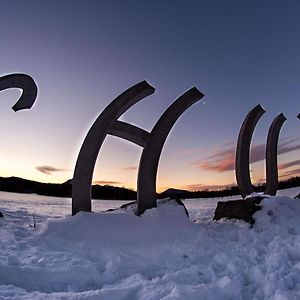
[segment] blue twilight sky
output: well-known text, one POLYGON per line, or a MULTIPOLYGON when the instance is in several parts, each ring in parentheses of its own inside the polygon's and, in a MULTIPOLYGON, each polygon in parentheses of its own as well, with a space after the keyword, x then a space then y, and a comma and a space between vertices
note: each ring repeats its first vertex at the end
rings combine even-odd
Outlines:
MULTIPOLYGON (((39 90, 38 98, 32 109, 15 113, 10 108, 21 92, 14 90, 0 91, 1 135, 0 176, 17 176, 47 182, 62 182, 72 177, 77 156, 84 137, 92 123, 109 102, 129 87, 145 79, 156 88, 155 94, 138 103, 125 114, 121 119, 150 130, 163 112, 176 98, 192 86, 196 86, 205 96, 202 101, 194 105, 178 120, 169 137, 162 153, 158 176, 159 191, 171 186, 176 188, 198 189, 235 183, 233 168, 233 154, 241 122, 250 109, 259 103, 265 108, 266 112, 259 123, 253 140, 252 171, 253 183, 264 179, 263 149, 268 129, 273 119, 281 111, 289 118, 282 130, 279 149, 280 178, 300 174, 300 123, 296 117, 299 112, 300 79, 300 2, 296 0, 278 1, 220 1, 23 1, 2 1, 0 15, 0 76, 16 72, 28 73, 36 80, 39 90)), ((108 137, 99 155, 94 174, 95 181, 136 188, 136 170, 141 152, 139 147, 113 137, 108 137)))

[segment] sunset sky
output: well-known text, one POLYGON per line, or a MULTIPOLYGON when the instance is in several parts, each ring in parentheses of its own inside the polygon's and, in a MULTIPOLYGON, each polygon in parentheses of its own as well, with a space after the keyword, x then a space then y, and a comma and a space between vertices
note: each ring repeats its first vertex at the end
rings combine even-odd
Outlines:
MULTIPOLYGON (((0 177, 15 176, 46 182, 64 182, 72 177, 77 156, 85 135, 98 115, 115 97, 134 84, 146 79, 157 91, 131 108, 121 119, 150 131, 165 109, 180 95, 194 85, 206 96, 184 113, 171 131, 161 157, 158 175, 158 191, 171 187, 195 190, 220 187, 235 184, 234 167, 234 154, 239 128, 246 114, 259 102, 266 111, 257 127, 252 144, 252 179, 254 183, 264 181, 264 147, 269 126, 276 115, 283 112, 288 119, 281 132, 278 157, 280 180, 300 174, 300 122, 297 118, 300 108, 300 2, 296 0, 278 1, 274 0, 266 1, 221 1, 63 1, 2 1, 0 13, 0 76, 17 72, 29 74, 35 79, 39 90, 38 97, 32 109, 15 113, 11 108, 20 94, 19 90, 12 89, 0 92, 0 124, 1 128, 0 177)), ((123 140, 108 136, 99 155, 94 174, 94 182, 136 188, 137 168, 141 151, 139 147, 123 140)))

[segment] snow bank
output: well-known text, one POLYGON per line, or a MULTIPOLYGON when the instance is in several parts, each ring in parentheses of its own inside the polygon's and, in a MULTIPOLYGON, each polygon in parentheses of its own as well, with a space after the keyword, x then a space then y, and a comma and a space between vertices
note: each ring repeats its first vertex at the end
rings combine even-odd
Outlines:
POLYGON ((129 210, 119 210, 107 213, 80 213, 75 216, 58 219, 50 219, 39 229, 25 227, 5 219, 0 221, 1 254, 0 269, 0 297, 11 299, 171 299, 300 299, 300 200, 295 200, 285 197, 272 197, 263 201, 263 209, 255 214, 256 223, 252 229, 249 224, 239 221, 208 221, 204 223, 192 222, 186 217, 183 207, 173 202, 161 202, 158 208, 149 210, 139 218, 129 210))

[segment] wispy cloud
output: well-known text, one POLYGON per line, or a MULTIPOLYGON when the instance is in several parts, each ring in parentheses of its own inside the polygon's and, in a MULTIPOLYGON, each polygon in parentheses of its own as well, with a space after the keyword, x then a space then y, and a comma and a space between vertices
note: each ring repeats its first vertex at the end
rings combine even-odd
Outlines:
POLYGON ((93 184, 104 185, 119 185, 123 184, 121 182, 113 181, 93 181, 93 184))
POLYGON ((265 177, 255 178, 256 177, 252 178, 252 182, 255 184, 264 184, 265 182, 265 177))
POLYGON ((293 138, 293 139, 290 140, 283 144, 280 144, 278 148, 278 154, 280 154, 287 153, 292 151, 299 150, 300 148, 300 144, 292 145, 290 145, 296 141, 297 140, 293 138))
POLYGON ((36 169, 41 172, 48 175, 52 175, 52 173, 57 172, 66 171, 65 169, 61 169, 51 166, 37 166, 36 169))
POLYGON ((137 166, 128 166, 126 167, 122 167, 122 170, 129 171, 133 171, 137 170, 137 166))
POLYGON ((183 186, 182 188, 186 190, 193 191, 210 190, 220 190, 225 189, 232 186, 233 186, 237 185, 233 183, 232 184, 220 185, 210 185, 199 183, 197 184, 192 184, 183 186))
MULTIPOLYGON (((224 172, 234 170, 235 156, 235 147, 231 147, 226 149, 218 150, 213 154, 200 161, 192 163, 199 168, 205 170, 213 171, 218 172, 224 172)), ((300 149, 300 144, 293 144, 298 140, 295 138, 286 138, 278 147, 278 155, 286 153, 300 149)), ((265 159, 265 144, 260 144, 251 146, 250 162, 252 163, 260 161, 265 159)), ((294 164, 300 164, 300 162, 295 161, 294 164)), ((288 164, 290 164, 293 165, 292 162, 288 164)))
POLYGON ((289 161, 291 162, 280 164, 278 167, 278 169, 285 169, 296 165, 300 165, 300 158, 299 160, 289 161))
POLYGON ((234 169, 234 157, 235 153, 233 148, 227 150, 218 152, 213 155, 212 155, 201 161, 198 161, 193 164, 199 168, 205 170, 220 172, 223 172, 234 169))
POLYGON ((300 168, 296 168, 298 169, 291 170, 286 172, 279 176, 281 178, 286 178, 295 176, 299 176, 300 174, 300 168))

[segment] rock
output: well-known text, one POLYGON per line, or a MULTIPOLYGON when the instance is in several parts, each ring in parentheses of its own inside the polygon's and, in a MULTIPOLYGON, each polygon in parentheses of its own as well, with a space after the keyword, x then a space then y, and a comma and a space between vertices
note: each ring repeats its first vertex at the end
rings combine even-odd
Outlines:
POLYGON ((260 202, 267 197, 263 197, 257 196, 258 197, 253 197, 251 198, 232 201, 222 202, 218 202, 215 211, 214 220, 219 220, 223 218, 243 220, 251 224, 255 224, 255 219, 253 218, 253 214, 259 210, 261 209, 260 202))
POLYGON ((0 218, 3 218, 4 217, 2 213, 0 211, 0 218))

